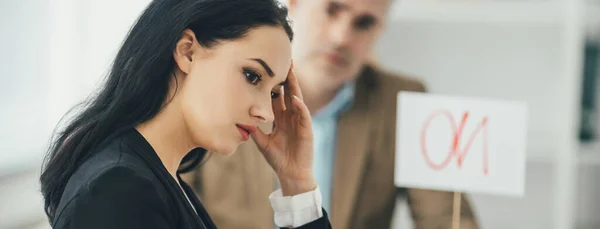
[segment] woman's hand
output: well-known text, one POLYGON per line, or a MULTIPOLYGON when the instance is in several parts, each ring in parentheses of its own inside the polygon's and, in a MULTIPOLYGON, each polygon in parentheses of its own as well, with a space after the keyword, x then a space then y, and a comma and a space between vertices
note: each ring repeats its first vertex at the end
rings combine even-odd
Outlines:
POLYGON ((313 134, 310 113, 307 107, 302 100, 302 94, 296 77, 293 71, 293 64, 288 73, 287 83, 284 86, 283 96, 273 101, 273 110, 275 117, 272 133, 266 134, 259 130, 253 133, 252 136, 258 147, 269 164, 274 170, 279 180, 282 190, 284 196, 290 196, 314 190, 317 186, 313 174, 313 134))

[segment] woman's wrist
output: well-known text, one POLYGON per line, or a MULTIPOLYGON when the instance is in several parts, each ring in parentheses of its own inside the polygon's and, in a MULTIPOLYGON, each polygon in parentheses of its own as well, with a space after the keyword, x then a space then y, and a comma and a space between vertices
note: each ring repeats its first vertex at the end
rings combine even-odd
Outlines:
POLYGON ((316 180, 312 174, 303 177, 305 178, 290 178, 278 176, 278 178, 282 192, 283 196, 292 196, 304 193, 315 190, 317 186, 316 180))

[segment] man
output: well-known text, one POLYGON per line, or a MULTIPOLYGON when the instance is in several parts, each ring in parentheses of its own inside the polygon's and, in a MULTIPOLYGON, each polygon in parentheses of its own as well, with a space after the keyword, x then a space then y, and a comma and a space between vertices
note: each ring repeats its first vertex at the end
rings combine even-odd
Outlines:
MULTIPOLYGON (((315 175, 323 196, 323 207, 329 212, 333 227, 337 229, 354 228, 390 228, 397 194, 406 194, 415 227, 421 229, 451 228, 453 193, 414 189, 402 190, 393 186, 394 167, 396 107, 397 91, 425 91, 424 86, 416 80, 383 72, 366 62, 376 40, 383 30, 388 11, 393 0, 290 0, 288 4, 296 35, 293 42, 294 68, 303 92, 305 102, 313 115, 313 128, 315 139, 315 175)), ((219 228, 231 229, 248 228, 273 228, 272 210, 267 201, 268 196, 276 187, 275 178, 253 142, 241 145, 237 153, 229 157, 213 156, 189 179, 219 228)), ((462 198, 461 228, 477 228, 476 220, 466 198, 462 198)))

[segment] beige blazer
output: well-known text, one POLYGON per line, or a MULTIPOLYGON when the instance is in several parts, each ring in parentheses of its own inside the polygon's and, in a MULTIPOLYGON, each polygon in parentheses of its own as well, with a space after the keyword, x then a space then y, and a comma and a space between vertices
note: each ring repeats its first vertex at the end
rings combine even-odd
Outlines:
MULTIPOLYGON (((366 66, 357 80, 354 102, 351 108, 341 116, 339 120, 330 217, 334 229, 390 228, 397 194, 406 194, 415 227, 419 229, 436 229, 451 228, 453 193, 418 189, 401 190, 394 186, 394 173, 396 106, 397 92, 402 91, 425 91, 425 86, 416 80, 383 72, 372 67, 366 66)), ((252 141, 241 145, 232 156, 211 155, 196 173, 188 174, 185 178, 194 188, 218 227, 222 229, 237 229, 244 228, 273 229, 273 213, 267 197, 275 189, 276 181, 274 174, 252 141)), ((478 227, 467 197, 463 196, 461 215, 461 229, 474 229, 478 227)))

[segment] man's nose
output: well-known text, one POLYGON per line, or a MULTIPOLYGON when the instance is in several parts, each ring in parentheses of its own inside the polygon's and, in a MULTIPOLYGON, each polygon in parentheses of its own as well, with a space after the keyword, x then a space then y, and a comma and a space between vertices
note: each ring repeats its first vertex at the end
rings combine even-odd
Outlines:
POLYGON ((343 19, 338 22, 333 24, 330 30, 329 37, 330 35, 331 42, 337 46, 338 47, 345 48, 349 46, 352 42, 353 36, 353 30, 351 22, 347 19, 343 19))

